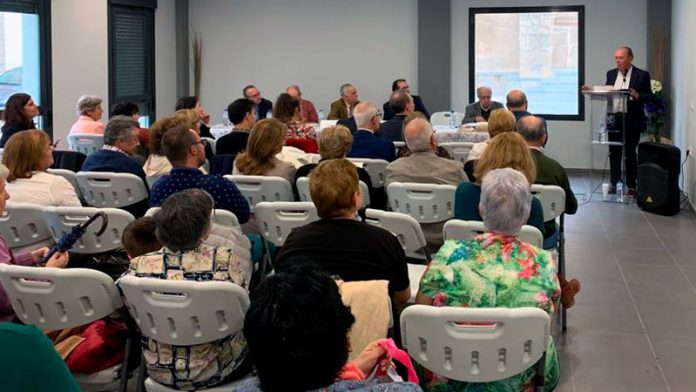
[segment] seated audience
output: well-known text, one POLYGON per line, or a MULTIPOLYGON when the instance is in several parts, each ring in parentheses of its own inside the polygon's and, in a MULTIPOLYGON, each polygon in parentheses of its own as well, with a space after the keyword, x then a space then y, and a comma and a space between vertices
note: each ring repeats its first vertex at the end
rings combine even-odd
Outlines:
MULTIPOLYGON (((578 206, 576 198, 570 186, 569 180, 565 170, 557 161, 545 155, 543 149, 547 135, 546 136, 545 122, 539 117, 531 115, 519 120, 516 125, 516 130, 522 135, 526 142, 534 159, 536 168, 536 184, 551 185, 556 185, 561 187, 565 192, 565 213, 571 215, 576 213, 578 206)), ((545 223, 545 234, 544 249, 554 248, 558 240, 557 230, 555 222, 551 221, 545 223)))
POLYGON ((295 167, 291 163, 279 160, 275 155, 281 152, 285 141, 286 127, 283 123, 275 119, 268 119, 257 122, 251 131, 248 142, 246 151, 238 155, 235 160, 232 174, 237 174, 263 176, 282 177, 290 182, 294 181, 295 173, 295 167))
POLYGON ((495 110, 503 108, 502 103, 494 101, 492 101, 492 91, 490 87, 486 86, 481 86, 477 88, 476 93, 479 100, 467 106, 465 112, 465 116, 463 120, 463 124, 489 121, 489 117, 495 110))
POLYGON ((103 113, 102 104, 103 100, 97 96, 91 95, 83 95, 78 99, 77 106, 77 110, 79 117, 77 121, 73 125, 70 130, 69 134, 104 134, 105 125, 100 121, 103 113))
POLYGON ((301 116, 299 101, 287 93, 283 93, 278 96, 273 113, 273 118, 285 124, 287 128, 285 144, 294 147, 298 148, 308 153, 318 153, 318 145, 316 139, 315 130, 313 126, 305 123, 301 116))
MULTIPOLYGON (((160 250, 137 257, 131 260, 129 273, 138 277, 174 280, 209 281, 219 281, 232 282, 247 290, 252 270, 250 262, 242 262, 233 249, 201 244, 211 228, 210 215, 214 207, 214 200, 208 193, 198 189, 187 189, 172 195, 165 200, 160 211, 155 214, 156 236, 163 246, 160 250)), ((148 375, 157 382, 171 388, 186 390, 195 390, 208 388, 237 379, 247 374, 251 369, 247 356, 246 342, 241 329, 220 340, 193 346, 174 346, 149 339, 143 339, 142 347, 148 375)))
POLYGON ((392 142, 397 141, 402 141, 403 139, 402 131, 404 119, 410 114, 414 112, 414 103, 413 99, 410 95, 399 90, 397 90, 391 94, 389 104, 395 114, 391 119, 381 124, 377 133, 379 137, 392 142))
POLYGON ((243 88, 243 97, 249 99, 253 102, 255 107, 254 109, 256 118, 259 120, 268 118, 272 118, 273 106, 272 102, 266 99, 261 97, 261 92, 253 85, 248 85, 243 88))
MULTIPOLYGON (((506 97, 507 102, 506 103, 507 108, 513 113, 517 121, 524 117, 531 115, 531 113, 527 111, 528 109, 528 103, 526 95, 522 90, 511 90, 506 97)), ((548 128, 545 119, 542 119, 544 123, 544 127, 546 130, 546 134, 547 136, 543 146, 548 142, 548 128)))
MULTIPOLYGON (((422 119, 428 122, 430 121, 425 115, 420 112, 414 112, 405 117, 403 122, 402 129, 402 133, 411 121, 418 119, 422 119)), ((407 145, 399 147, 397 154, 397 158, 401 158, 406 157, 411 155, 411 151, 409 149, 407 145)), ((447 159, 452 159, 446 149, 438 145, 437 147, 436 154, 439 157, 447 159)))
POLYGON ((33 118, 39 115, 39 109, 30 95, 23 93, 15 93, 10 96, 5 104, 2 117, 4 123, 0 129, 2 133, 0 140, 0 148, 4 148, 10 137, 16 133, 21 131, 35 129, 36 127, 33 118))
MULTIPOLYGON (((437 306, 484 308, 502 307, 506 308, 537 307, 547 312, 552 319, 561 293, 555 264, 549 252, 520 241, 517 237, 529 213, 532 196, 529 191, 529 183, 523 174, 510 168, 491 170, 483 180, 479 207, 483 216, 487 232, 469 240, 448 240, 434 257, 420 282, 416 303, 437 306)), ((532 366, 526 370, 509 378, 484 384, 476 384, 450 380, 421 368, 419 378, 421 386, 427 391, 457 390, 462 391, 529 391, 533 384, 536 368, 532 366)), ((559 381, 559 362, 553 339, 549 336, 546 356, 545 377, 545 390, 552 391, 559 381)))
MULTIPOLYGON (((409 122, 404 131, 404 139, 408 148, 412 152, 410 156, 398 159, 388 165, 385 183, 387 187, 394 182, 457 185, 466 180, 462 162, 443 158, 436 156, 437 146, 431 124, 424 119, 419 118, 409 122)), ((429 249, 434 253, 442 244, 442 230, 444 222, 421 224, 427 241, 429 249)))
POLYGON ((28 130, 15 133, 8 141, 3 151, 2 163, 10 170, 7 179, 7 189, 14 197, 18 201, 46 206, 61 206, 80 207, 81 203, 74 188, 70 182, 61 176, 48 173, 47 169, 53 164, 53 149, 48 135, 40 130, 28 130))
MULTIPOLYGON (((1 234, 0 237, 0 263, 30 266, 39 265, 43 257, 49 250, 46 246, 36 250, 15 255, 8 246, 1 234)), ((0 217, 5 209, 7 200, 11 197, 7 187, 7 180, 10 175, 10 171, 5 165, 0 165, 0 217)), ((11 304, 5 292, 0 284, 0 323, 13 320, 15 314, 11 304)), ((57 252, 46 262, 46 267, 62 268, 66 266, 69 260, 68 252, 57 252)), ((2 346, 4 351, 8 348, 6 346, 2 346)))
POLYGON ((192 96, 186 96, 178 99, 175 108, 176 112, 186 109, 194 110, 198 117, 198 129, 201 137, 206 137, 214 139, 216 138, 211 134, 209 124, 210 120, 210 116, 203 108, 198 97, 192 96))
MULTIPOLYGON (((132 101, 123 101, 113 105, 109 114, 109 118, 116 116, 128 116, 132 117, 134 121, 139 121, 140 117, 140 110, 138 104, 132 101)), ((149 141, 149 129, 140 127, 138 136, 141 147, 147 148, 149 141)))
POLYGON ((389 291, 395 309, 401 310, 411 295, 407 268, 404 251, 396 237, 388 231, 356 220, 357 212, 361 206, 361 199, 357 170, 354 164, 346 159, 332 159, 320 163, 310 175, 310 193, 317 210, 320 220, 292 230, 276 257, 275 268, 280 269, 295 256, 306 256, 318 262, 329 274, 337 276, 346 281, 383 279, 389 281, 389 291))
POLYGON ((355 107, 354 116, 358 130, 353 135, 353 145, 348 155, 350 158, 365 158, 382 159, 390 162, 395 159, 395 149, 394 144, 375 135, 375 132, 379 129, 380 121, 377 109, 372 103, 365 101, 360 103, 355 107))
POLYGON ((353 112, 356 105, 360 102, 357 89, 351 83, 345 83, 340 88, 340 99, 337 100, 331 103, 329 113, 327 119, 330 120, 342 120, 353 116, 353 112))
POLYGON ((130 260, 139 256, 159 250, 162 246, 156 236, 156 226, 154 218, 149 216, 144 216, 131 222, 124 228, 122 236, 122 244, 130 260))
MULTIPOLYGON (((175 121, 175 125, 187 125, 191 129, 198 133, 202 137, 200 138, 210 137, 203 134, 202 129, 203 125, 202 119, 198 111, 191 109, 180 109, 175 112, 173 116, 175 121)), ((213 155, 212 147, 208 143, 204 143, 204 147, 206 158, 208 161, 212 160, 213 155)))
POLYGON ((286 93, 290 95, 294 98, 298 100, 300 104, 300 112, 303 122, 319 123, 319 119, 314 105, 311 101, 303 99, 299 86, 295 85, 291 85, 286 89, 286 93))
POLYGON ((246 199, 232 182, 226 180, 220 175, 206 175, 199 170, 205 159, 202 143, 204 142, 196 132, 183 125, 179 125, 167 131, 162 139, 162 150, 173 167, 170 173, 159 178, 153 185, 150 200, 150 206, 160 206, 169 196, 186 189, 195 188, 207 191, 214 199, 216 208, 227 210, 235 214, 240 224, 249 220, 249 206, 246 199))
POLYGON ((234 100, 228 107, 228 113, 229 119, 233 125, 232 132, 216 140, 216 154, 230 154, 234 155, 238 154, 246 149, 250 132, 257 120, 254 113, 254 102, 245 98, 234 100))
POLYGON ((287 266, 265 279, 251 295, 251 303, 244 322, 244 332, 251 354, 254 358, 258 380, 248 390, 256 392, 343 391, 362 391, 403 392, 422 391, 416 384, 402 382, 394 383, 366 379, 377 366, 383 373, 390 365, 391 359, 384 349, 375 342, 369 344, 355 360, 347 362, 351 345, 347 334, 356 320, 348 307, 344 305, 336 284, 328 274, 309 261, 293 259, 288 261, 287 266))
MULTIPOLYGON (((420 96, 411 94, 410 91, 410 87, 408 83, 405 79, 396 79, 392 84, 392 92, 399 91, 410 95, 413 99, 415 108, 415 112, 420 112, 426 119, 430 119, 430 113, 426 108, 420 96)), ((389 121, 394 117, 395 113, 390 105, 390 101, 383 103, 383 110, 384 114, 383 118, 385 121, 389 121)))
POLYGON ((512 112, 504 109, 499 109, 492 112, 488 118, 488 128, 489 140, 476 143, 472 146, 467 159, 469 161, 479 159, 486 148, 490 139, 492 139, 499 134, 507 132, 514 132, 516 120, 512 112))

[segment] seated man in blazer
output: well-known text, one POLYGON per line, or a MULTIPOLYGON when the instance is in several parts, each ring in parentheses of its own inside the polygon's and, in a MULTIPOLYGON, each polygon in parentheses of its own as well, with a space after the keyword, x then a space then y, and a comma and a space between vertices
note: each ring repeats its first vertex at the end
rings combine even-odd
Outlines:
POLYGON ((487 122, 489 116, 492 111, 503 107, 502 103, 494 101, 492 101, 492 91, 490 87, 485 86, 477 87, 476 94, 477 92, 478 101, 467 106, 465 112, 465 117, 462 124, 478 122, 487 122))
MULTIPOLYGON (((414 111, 420 112, 429 119, 430 115, 422 100, 418 95, 414 95, 410 93, 410 87, 408 83, 405 79, 396 79, 392 84, 392 92, 401 91, 412 96, 415 108, 414 111)), ((396 113, 394 111, 391 107, 389 101, 383 104, 383 111, 384 113, 383 120, 388 121, 394 117, 396 113)))
POLYGON ((341 98, 331 103, 330 111, 327 118, 329 120, 342 120, 353 116, 353 111, 356 105, 360 102, 357 89, 351 83, 345 83, 340 88, 340 92, 341 98))
POLYGON ((391 94, 389 104, 393 112, 397 114, 392 118, 379 126, 378 136, 384 139, 392 142, 397 141, 402 141, 403 137, 402 133, 403 123, 406 117, 410 114, 414 112, 414 101, 410 95, 399 90, 397 90, 391 94))
POLYGON ((382 159, 390 162, 395 160, 396 156, 394 144, 375 135, 375 131, 379 128, 380 118, 378 111, 374 104, 366 101, 355 106, 354 115, 358 130, 353 135, 353 145, 347 156, 353 158, 363 158, 382 159))
POLYGON ((259 120, 272 117, 272 102, 266 99, 261 97, 260 92, 254 85, 249 85, 243 88, 243 97, 249 99, 254 102, 255 108, 255 114, 257 119, 259 120))

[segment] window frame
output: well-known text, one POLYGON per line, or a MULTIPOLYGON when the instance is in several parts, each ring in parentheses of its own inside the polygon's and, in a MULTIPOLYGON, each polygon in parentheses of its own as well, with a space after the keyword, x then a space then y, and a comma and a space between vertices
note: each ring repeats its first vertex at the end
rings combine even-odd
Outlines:
POLYGON ((526 7, 469 7, 469 101, 474 103, 477 99, 475 82, 476 78, 475 59, 476 55, 475 50, 476 39, 475 32, 475 23, 476 15, 481 14, 524 13, 563 12, 578 12, 578 84, 577 88, 578 100, 577 114, 554 114, 534 113, 548 120, 571 121, 585 121, 585 103, 580 88, 585 82, 585 5, 572 5, 570 6, 548 6, 526 7))

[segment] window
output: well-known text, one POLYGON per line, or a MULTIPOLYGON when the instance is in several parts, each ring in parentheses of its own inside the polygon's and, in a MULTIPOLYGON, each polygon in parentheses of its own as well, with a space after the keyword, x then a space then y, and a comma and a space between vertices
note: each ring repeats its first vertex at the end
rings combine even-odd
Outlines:
POLYGON ((470 101, 476 101, 475 89, 483 84, 493 89, 493 100, 504 103, 507 90, 520 89, 526 93, 529 104, 529 111, 549 119, 566 120, 584 120, 584 102, 579 90, 584 81, 584 6, 567 6, 563 7, 500 8, 470 8, 470 51, 469 55, 470 71, 470 101))
POLYGON ((148 127, 154 122, 155 104, 154 22, 154 10, 156 6, 156 1, 150 0, 109 0, 109 99, 111 105, 127 100, 135 102, 139 105, 141 126, 148 127))
POLYGON ((21 92, 29 94, 40 108, 41 114, 36 120, 38 127, 50 133, 52 122, 51 114, 50 73, 50 0, 9 0, 0 3, 0 110, 4 110, 5 104, 10 96, 16 93, 21 92))

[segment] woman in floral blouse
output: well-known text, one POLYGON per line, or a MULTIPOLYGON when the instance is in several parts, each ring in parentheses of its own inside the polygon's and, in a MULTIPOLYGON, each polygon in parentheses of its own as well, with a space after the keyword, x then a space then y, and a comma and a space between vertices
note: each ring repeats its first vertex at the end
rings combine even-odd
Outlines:
POLYGON ((286 93, 281 93, 278 97, 274 106, 273 118, 277 119, 287 125, 286 145, 298 148, 307 153, 318 153, 318 146, 314 126, 305 123, 302 118, 299 101, 286 93))
MULTIPOLYGON (((487 232, 470 240, 447 240, 435 256, 421 279, 419 292, 416 299, 416 303, 436 306, 473 307, 485 308, 498 307, 518 308, 523 307, 537 307, 547 312, 552 317, 558 306, 561 292, 557 276, 556 265, 549 252, 520 241, 517 237, 529 214, 531 199, 528 182, 523 174, 510 168, 491 170, 483 180, 479 207, 487 232)), ((421 368, 419 376, 424 391, 515 391, 533 391, 535 370, 532 366, 520 374, 498 381, 487 383, 469 383, 450 380, 421 368)), ((553 340, 549 337, 545 369, 546 391, 553 391, 559 379, 559 364, 553 340)))

